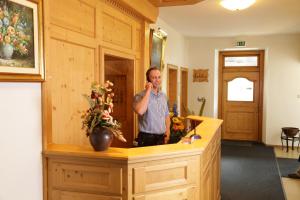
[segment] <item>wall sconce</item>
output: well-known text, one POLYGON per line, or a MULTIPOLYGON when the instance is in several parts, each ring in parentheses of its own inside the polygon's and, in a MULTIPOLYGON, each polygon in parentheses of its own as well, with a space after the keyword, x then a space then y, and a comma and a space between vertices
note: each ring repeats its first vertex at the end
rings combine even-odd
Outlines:
POLYGON ((159 27, 158 26, 157 30, 154 31, 154 34, 161 38, 166 38, 168 34, 162 29, 159 27))

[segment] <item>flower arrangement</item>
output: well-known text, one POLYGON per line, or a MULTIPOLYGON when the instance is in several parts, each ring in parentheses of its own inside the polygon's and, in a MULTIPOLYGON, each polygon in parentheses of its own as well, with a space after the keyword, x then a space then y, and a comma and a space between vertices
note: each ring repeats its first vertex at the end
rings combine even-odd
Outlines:
POLYGON ((173 109, 173 111, 169 113, 170 119, 171 119, 170 132, 170 138, 169 143, 176 143, 181 140, 180 139, 186 135, 186 132, 184 124, 184 117, 179 117, 178 114, 177 110, 177 106, 178 105, 174 104, 173 109))
POLYGON ((0 2, 0 42, 1 46, 10 45, 13 47, 14 52, 20 56, 24 56, 29 54, 29 50, 33 44, 32 38, 31 36, 33 32, 33 24, 28 22, 32 21, 32 17, 28 8, 23 7, 15 3, 5 0, 0 2))
POLYGON ((107 80, 103 86, 102 86, 94 82, 91 87, 91 95, 83 95, 88 101, 91 107, 83 113, 82 118, 83 120, 82 125, 82 129, 85 129, 87 137, 92 133, 93 129, 97 126, 105 127, 109 129, 113 134, 116 138, 123 142, 126 142, 126 140, 123 136, 122 132, 120 130, 121 125, 118 121, 113 119, 111 115, 113 111, 113 100, 114 94, 112 90, 113 83, 107 80))

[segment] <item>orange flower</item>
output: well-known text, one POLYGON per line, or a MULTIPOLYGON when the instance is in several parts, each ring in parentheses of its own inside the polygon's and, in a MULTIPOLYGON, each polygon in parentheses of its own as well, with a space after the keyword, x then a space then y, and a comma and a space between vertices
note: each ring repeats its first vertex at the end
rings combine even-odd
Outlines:
POLYGON ((15 30, 14 27, 10 26, 7 28, 7 31, 8 35, 14 35, 15 34, 15 30))
POLYGON ((14 13, 12 19, 12 24, 14 25, 18 22, 19 18, 19 13, 14 13))

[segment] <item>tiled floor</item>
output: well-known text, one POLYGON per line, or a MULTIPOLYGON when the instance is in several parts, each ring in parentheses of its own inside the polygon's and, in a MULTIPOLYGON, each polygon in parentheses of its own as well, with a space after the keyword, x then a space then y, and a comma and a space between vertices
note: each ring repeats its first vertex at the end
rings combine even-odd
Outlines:
MULTIPOLYGON (((282 177, 282 181, 286 196, 287 200, 299 200, 300 198, 300 179, 294 179, 282 177)), ((299 155, 299 153, 296 149, 292 151, 290 148, 289 152, 286 152, 286 149, 282 150, 281 147, 274 147, 276 157, 287 158, 291 158, 298 159, 299 155)), ((300 167, 300 162, 299 165, 300 167)))
POLYGON ((297 148, 296 148, 293 150, 291 150, 291 147, 288 152, 286 152, 286 148, 285 147, 282 151, 282 148, 278 146, 277 146, 275 147, 274 148, 276 157, 287 158, 291 158, 298 159, 300 152, 300 146, 299 148, 299 152, 297 152, 297 148))

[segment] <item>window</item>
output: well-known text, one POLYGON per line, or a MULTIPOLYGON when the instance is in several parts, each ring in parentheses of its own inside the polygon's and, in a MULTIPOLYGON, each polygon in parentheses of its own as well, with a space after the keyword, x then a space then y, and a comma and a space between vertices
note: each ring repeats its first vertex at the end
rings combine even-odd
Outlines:
POLYGON ((254 82, 249 80, 245 78, 236 78, 231 81, 228 82, 227 89, 227 100, 230 101, 253 101, 253 97, 254 91, 253 93, 254 87, 254 82))
POLYGON ((256 56, 243 56, 238 57, 225 57, 224 66, 227 67, 257 67, 258 65, 258 57, 256 56))

